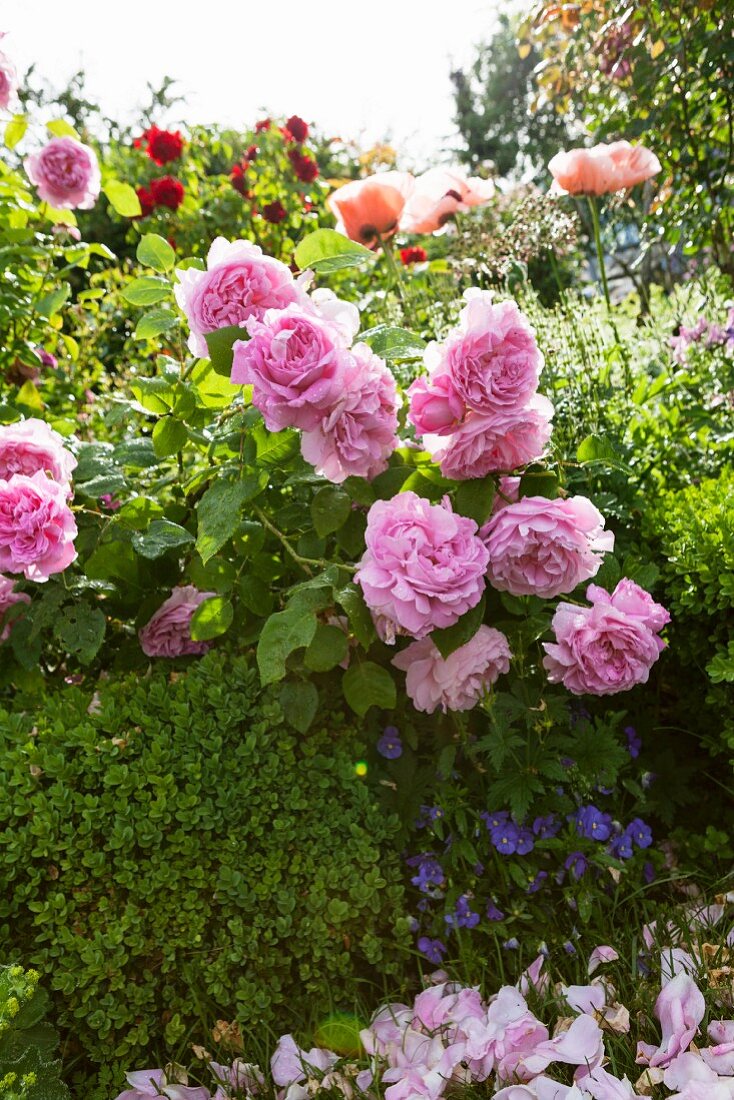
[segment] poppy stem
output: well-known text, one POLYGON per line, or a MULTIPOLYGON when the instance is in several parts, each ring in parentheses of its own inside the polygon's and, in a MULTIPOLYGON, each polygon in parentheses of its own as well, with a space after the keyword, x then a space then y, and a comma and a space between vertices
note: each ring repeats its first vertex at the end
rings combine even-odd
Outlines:
POLYGON ((592 220, 594 238, 595 242, 601 282, 608 312, 611 312, 611 303, 605 267, 603 248, 601 238, 601 231, 597 204, 594 196, 590 195, 588 197, 592 220))
POLYGON ((386 261, 387 266, 393 278, 396 290, 403 306, 407 306, 407 299, 401 273, 395 260, 391 240, 388 238, 380 237, 380 241, 386 261))

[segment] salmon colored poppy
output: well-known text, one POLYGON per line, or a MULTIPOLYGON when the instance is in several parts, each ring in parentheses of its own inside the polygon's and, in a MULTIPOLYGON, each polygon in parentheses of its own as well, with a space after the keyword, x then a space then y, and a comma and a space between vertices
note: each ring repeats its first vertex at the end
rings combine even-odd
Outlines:
POLYGON ((456 212, 463 212, 474 206, 484 204, 493 197, 495 190, 493 182, 476 177, 469 178, 459 169, 432 168, 416 179, 415 191, 406 206, 400 224, 401 230, 412 233, 433 233, 440 229, 456 212))
POLYGON ((408 173, 389 171, 371 176, 365 179, 352 181, 342 186, 328 197, 327 204, 337 219, 337 230, 357 242, 371 248, 376 248, 382 239, 394 236, 407 201, 412 194, 415 184, 414 177, 408 173))
POLYGON ((662 170, 656 155, 643 146, 632 146, 629 142, 620 141, 610 144, 598 144, 589 149, 576 149, 556 154, 549 163, 549 169, 554 179, 552 192, 576 195, 598 195, 625 190, 653 176, 662 170))

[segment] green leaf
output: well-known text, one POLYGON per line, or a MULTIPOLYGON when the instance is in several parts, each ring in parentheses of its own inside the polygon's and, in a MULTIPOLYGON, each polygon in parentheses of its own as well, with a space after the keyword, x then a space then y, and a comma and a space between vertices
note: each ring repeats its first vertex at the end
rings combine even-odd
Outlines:
POLYGON ((559 482, 557 476, 549 471, 529 471, 522 475, 519 488, 519 499, 528 496, 538 496, 550 499, 556 499, 559 494, 559 482))
POLYGON ((485 477, 461 482, 456 489, 454 496, 454 503, 457 512, 472 519, 480 526, 485 523, 491 513, 496 490, 495 479, 489 475, 485 477))
POLYGON ((156 422, 152 434, 153 443, 156 455, 161 458, 174 454, 182 450, 188 438, 188 433, 185 425, 180 421, 170 416, 166 416, 156 422))
POLYGON ((175 402, 175 392, 174 385, 165 378, 157 377, 153 378, 139 378, 131 383, 131 391, 143 409, 159 415, 163 415, 171 411, 175 402))
POLYGON ((104 185, 103 190, 114 210, 123 217, 136 217, 142 213, 140 202, 135 190, 131 185, 115 179, 111 179, 104 185))
POLYGON ((377 355, 389 361, 421 358, 427 343, 421 338, 409 331, 401 328, 382 324, 368 330, 360 335, 360 339, 367 343, 377 355))
POLYGON ((229 379, 231 375, 233 359, 233 344, 239 340, 245 340, 249 338, 247 330, 236 325, 232 325, 216 330, 205 335, 210 361, 215 372, 229 379))
POLYGON ((283 684, 280 693, 280 702, 286 721, 300 733, 306 733, 312 723, 317 711, 319 701, 318 690, 311 682, 290 681, 283 684))
POLYGON ((69 283, 64 282, 60 286, 49 292, 39 299, 35 305, 36 312, 42 316, 50 319, 61 307, 69 297, 71 292, 71 288, 69 283))
POLYGON ((202 561, 206 563, 236 532, 240 524, 240 515, 243 504, 257 496, 267 484, 267 475, 261 472, 246 475, 241 481, 234 482, 219 479, 208 488, 196 506, 198 521, 196 546, 202 561))
POLYGON ((85 604, 71 604, 63 609, 54 624, 54 634, 64 649, 75 656, 83 664, 88 664, 98 652, 104 638, 106 627, 106 617, 100 609, 91 607, 85 604))
POLYGON ((315 614, 309 610, 290 609, 270 616, 264 625, 257 647, 257 661, 263 686, 283 679, 286 673, 286 661, 295 650, 308 646, 313 638, 317 624, 315 614))
POLYGON ((456 623, 449 627, 433 631, 430 636, 444 659, 468 642, 476 633, 483 621, 485 606, 485 597, 483 596, 479 603, 473 608, 466 612, 456 623))
POLYGON ((80 142, 80 136, 76 129, 67 121, 63 119, 59 119, 51 121, 46 124, 46 128, 48 132, 57 137, 70 137, 80 142))
POLYGON ((132 281, 122 292, 122 297, 131 304, 141 306, 146 306, 154 304, 169 296, 171 292, 171 286, 167 280, 157 276, 142 276, 132 281))
POLYGON ((192 640, 199 641, 206 641, 224 634, 232 623, 234 612, 231 602, 222 596, 216 596, 203 601, 197 608, 191 619, 190 632, 192 640))
POLYGON ((375 663, 368 661, 359 662, 355 661, 345 673, 341 683, 347 703, 356 714, 363 716, 373 705, 383 709, 393 709, 396 704, 396 691, 395 684, 389 672, 375 663))
POLYGON ((122 508, 116 513, 114 518, 116 523, 120 523, 135 530, 145 530, 153 520, 163 517, 163 507, 153 499, 143 496, 139 496, 123 504, 122 508))
POLYGON ((139 320, 134 333, 135 339, 150 339, 160 335, 179 323, 179 318, 174 312, 168 309, 155 309, 143 315, 139 320))
POLYGON ((16 115, 6 124, 4 138, 7 148, 12 149, 21 141, 25 134, 28 126, 28 118, 24 115, 16 115))
POLYGON ((296 264, 302 270, 309 268, 321 273, 329 273, 364 264, 373 254, 370 250, 332 229, 319 229, 302 240, 295 249, 294 258, 296 264))
POLYGON ((582 440, 577 449, 576 460, 582 464, 597 462, 629 472, 629 467, 621 460, 617 449, 611 441, 603 437, 589 435, 582 440))
POLYGON ((228 377, 223 376, 215 370, 212 362, 208 360, 199 360, 191 372, 190 379, 200 405, 206 408, 224 408, 230 405, 239 392, 238 388, 230 382, 228 377))
POLYGON ((136 256, 140 263, 162 273, 166 273, 174 267, 175 261, 175 251, 164 238, 156 234, 145 234, 137 245, 136 256))
POLYGON ((193 542, 195 538, 189 531, 177 524, 165 519, 155 519, 143 534, 137 532, 132 535, 132 543, 136 551, 144 557, 151 559, 158 558, 168 551, 193 542))
POLYGON ((316 672, 325 672, 337 666, 346 658, 348 650, 348 640, 344 631, 337 626, 320 624, 317 628, 313 638, 304 655, 304 663, 306 667, 316 672))
POLYGON ((20 406, 35 412, 41 412, 44 407, 43 402, 34 383, 29 378, 22 385, 15 398, 15 403, 20 406))
POLYGON ((342 489, 332 486, 325 486, 316 493, 311 503, 310 511, 315 530, 319 537, 324 537, 337 530, 345 523, 351 512, 351 500, 348 494, 342 489))
POLYGON ((257 424, 251 433, 256 445, 256 458, 259 465, 280 467, 297 453, 299 449, 299 437, 298 433, 290 429, 276 433, 271 433, 261 424, 257 424))
POLYGON ((351 631, 366 650, 376 640, 377 636, 369 609, 366 604, 360 587, 351 581, 343 588, 335 592, 335 599, 347 614, 351 631))

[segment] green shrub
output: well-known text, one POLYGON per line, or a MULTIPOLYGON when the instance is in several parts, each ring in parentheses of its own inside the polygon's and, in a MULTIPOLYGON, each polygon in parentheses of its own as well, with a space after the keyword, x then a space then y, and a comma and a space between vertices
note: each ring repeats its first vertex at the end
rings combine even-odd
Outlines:
POLYGON ((222 652, 209 654, 186 671, 102 682, 93 701, 76 687, 47 698, 35 713, 0 712, 0 752, 7 790, 0 809, 0 947, 44 970, 59 998, 59 1024, 73 1034, 92 1060, 150 1058, 150 1049, 181 1040, 192 1024, 218 1017, 285 1027, 297 1020, 305 995, 327 1005, 336 997, 353 998, 358 982, 395 972, 406 936, 397 855, 384 853, 397 824, 376 806, 354 767, 362 748, 338 712, 321 717, 304 738, 284 725, 279 705, 257 688, 257 674, 243 658, 229 659, 222 652))
POLYGON ((0 1099, 5 1100, 68 1100, 69 1092, 59 1078, 60 1062, 51 1059, 58 1044, 58 1036, 54 1028, 42 1020, 50 1004, 48 996, 38 985, 39 974, 32 970, 25 971, 19 966, 0 966, 0 1099))

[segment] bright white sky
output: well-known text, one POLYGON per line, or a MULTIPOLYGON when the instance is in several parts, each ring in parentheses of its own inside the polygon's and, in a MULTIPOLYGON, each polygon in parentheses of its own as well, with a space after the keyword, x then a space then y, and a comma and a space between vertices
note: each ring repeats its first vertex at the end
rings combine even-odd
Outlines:
POLYGON ((447 157, 454 133, 450 66, 472 61, 474 44, 491 35, 497 12, 509 6, 506 0, 195 0, 6 0, 0 0, 0 29, 9 32, 2 45, 22 73, 34 61, 39 72, 59 88, 80 65, 87 71, 89 96, 98 101, 112 118, 135 118, 134 107, 146 100, 146 80, 157 85, 166 74, 181 81, 176 90, 187 97, 168 121, 214 122, 245 129, 266 108, 277 115, 296 113, 333 135, 370 141, 389 136, 400 151, 422 162, 447 157))

